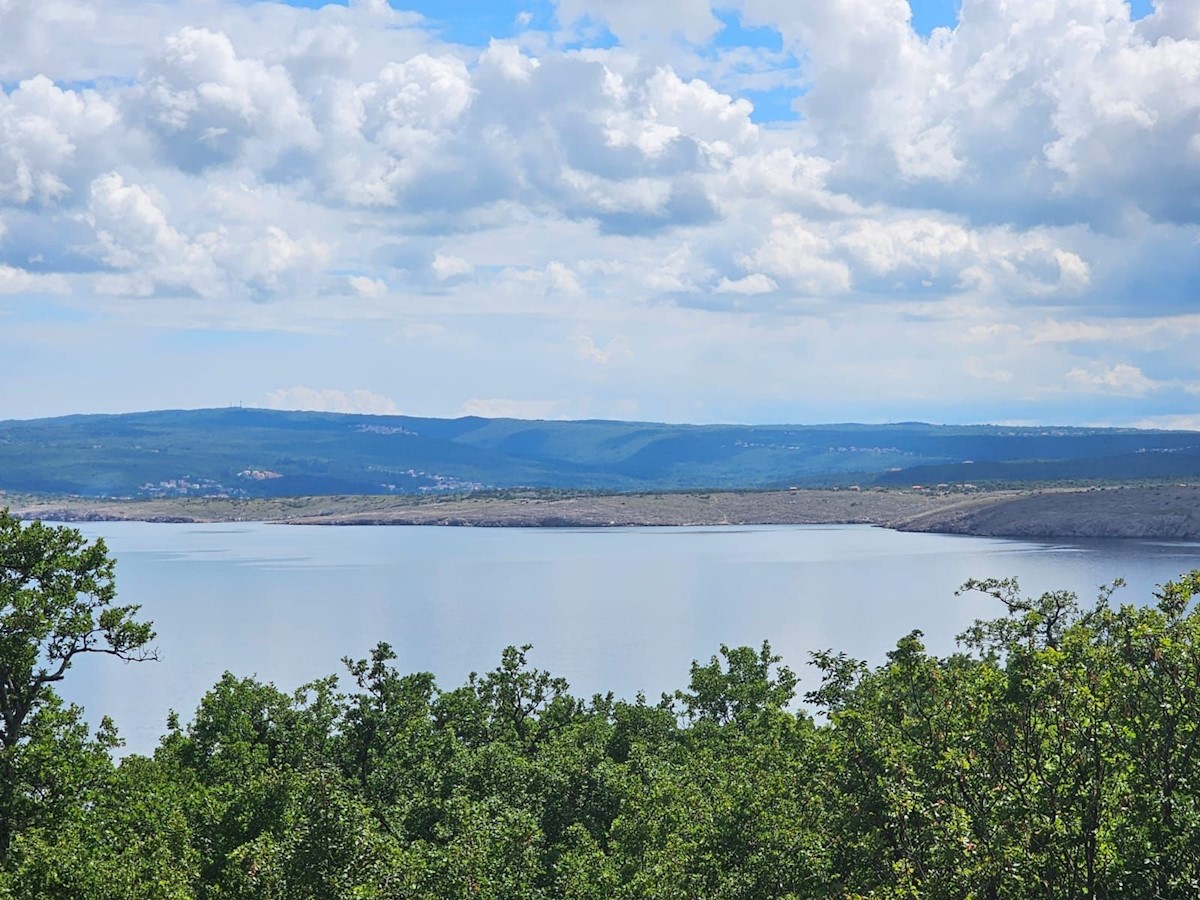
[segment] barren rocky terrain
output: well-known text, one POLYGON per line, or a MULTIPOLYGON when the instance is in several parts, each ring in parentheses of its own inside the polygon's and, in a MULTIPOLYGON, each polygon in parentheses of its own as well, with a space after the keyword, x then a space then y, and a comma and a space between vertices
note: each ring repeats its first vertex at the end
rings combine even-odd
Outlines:
POLYGON ((53 499, 14 495, 0 498, 17 515, 65 521, 133 520, 163 522, 265 521, 296 524, 351 525, 436 525, 538 527, 591 527, 651 525, 805 524, 856 523, 879 524, 932 512, 948 507, 947 498, 896 490, 841 491, 833 490, 759 492, 694 492, 635 494, 548 493, 537 492, 449 497, 334 496, 246 500, 203 498, 107 501, 81 498, 53 499))
POLYGON ((890 522, 890 526, 906 530, 991 536, 1062 539, 1108 537, 1200 541, 1200 487, 1189 485, 1170 486, 1134 486, 1090 489, 1014 492, 1005 496, 993 494, 983 495, 977 504, 936 508, 890 522))
POLYGON ((323 525, 438 525, 496 527, 578 527, 789 524, 870 524, 902 530, 1029 538, 1076 538, 1109 537, 1200 540, 1200 485, 1140 486, 941 494, 907 490, 801 490, 753 492, 693 492, 638 494, 550 494, 533 492, 457 497, 398 498, 371 496, 341 496, 240 500, 204 498, 121 501, 0 495, 0 503, 23 517, 62 521, 228 522, 251 521, 323 525))

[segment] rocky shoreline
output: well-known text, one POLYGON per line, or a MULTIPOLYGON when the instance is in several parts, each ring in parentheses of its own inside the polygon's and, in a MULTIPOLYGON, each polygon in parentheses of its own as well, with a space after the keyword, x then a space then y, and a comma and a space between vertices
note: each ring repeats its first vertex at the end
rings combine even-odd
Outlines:
POLYGON ((688 492, 645 494, 602 494, 439 497, 403 498, 367 496, 286 498, 271 500, 231 500, 217 497, 164 500, 101 500, 0 496, 0 503, 22 517, 61 521, 139 521, 165 523, 207 523, 253 521, 301 525, 429 525, 471 527, 602 527, 867 524, 907 531, 1034 539, 1131 538, 1200 542, 1200 485, 1141 485, 1108 488, 986 491, 969 493, 887 490, 800 490, 756 492, 688 492))
POLYGON ((1027 492, 970 508, 940 510, 917 514, 892 525, 901 530, 1031 539, 1127 538, 1181 541, 1200 541, 1200 487, 1178 485, 1174 486, 1137 486, 1073 491, 1027 492))

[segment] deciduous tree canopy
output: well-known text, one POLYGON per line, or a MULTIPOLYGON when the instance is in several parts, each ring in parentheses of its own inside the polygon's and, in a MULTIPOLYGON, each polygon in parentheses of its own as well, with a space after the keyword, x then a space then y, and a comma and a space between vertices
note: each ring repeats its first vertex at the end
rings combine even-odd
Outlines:
POLYGON ((57 798, 54 788, 73 782, 74 770, 55 771, 61 761, 55 745, 73 734, 76 741, 86 741, 86 731, 79 732, 78 717, 71 709, 63 709, 51 688, 64 678, 73 661, 82 654, 106 654, 127 660, 143 660, 152 655, 147 646, 154 636, 149 623, 136 621, 137 606, 115 606, 114 562, 101 539, 89 544, 77 530, 34 523, 25 525, 0 509, 0 862, 6 859, 14 833, 36 820, 57 798))

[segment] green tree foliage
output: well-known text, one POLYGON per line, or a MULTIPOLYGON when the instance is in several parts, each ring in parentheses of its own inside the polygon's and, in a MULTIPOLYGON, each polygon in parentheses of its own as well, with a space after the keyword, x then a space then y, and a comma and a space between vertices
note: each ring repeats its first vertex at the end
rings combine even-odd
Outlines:
POLYGON ((11 866, 11 897, 29 900, 53 897, 82 897, 109 900, 185 900, 194 896, 199 883, 197 837, 189 822, 183 792, 168 770, 144 758, 130 757, 114 768, 105 756, 100 774, 75 797, 67 814, 56 819, 54 827, 32 827, 18 836, 11 866))
POLYGON ((137 606, 115 606, 114 562, 101 540, 89 543, 77 530, 34 523, 26 525, 0 509, 0 865, 7 860, 13 840, 22 830, 53 821, 65 799, 76 795, 93 780, 96 754, 115 742, 115 733, 107 722, 96 742, 88 738, 77 709, 62 706, 52 689, 83 654, 107 654, 126 660, 141 660, 153 655, 146 649, 153 636, 150 624, 136 621, 137 606))

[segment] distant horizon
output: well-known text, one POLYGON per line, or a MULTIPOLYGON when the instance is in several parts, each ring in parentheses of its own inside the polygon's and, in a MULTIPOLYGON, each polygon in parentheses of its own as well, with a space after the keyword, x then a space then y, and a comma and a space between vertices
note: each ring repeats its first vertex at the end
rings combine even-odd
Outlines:
POLYGON ((0 418, 0 423, 48 421, 67 418, 132 416, 161 413, 242 410, 249 412, 288 413, 311 413, 319 415, 422 419, 452 421, 473 418, 489 420, 506 420, 535 423, 605 422, 690 427, 789 427, 816 428, 824 426, 865 426, 869 427, 920 426, 955 428, 972 428, 976 427, 1025 429, 1054 428, 1089 430, 1189 432, 1200 433, 1200 428, 1168 427, 1144 427, 1115 424, 1079 424, 1051 421, 1040 422, 978 421, 940 422, 917 419, 896 419, 875 421, 844 419, 801 421, 760 421, 756 422, 727 420, 706 422, 604 417, 570 418, 529 418, 517 416, 483 416, 475 414, 443 415, 428 415, 405 412, 362 412, 256 406, 232 403, 224 405, 191 407, 171 406, 153 409, 139 409, 115 411, 77 412, 40 416, 0 418))

